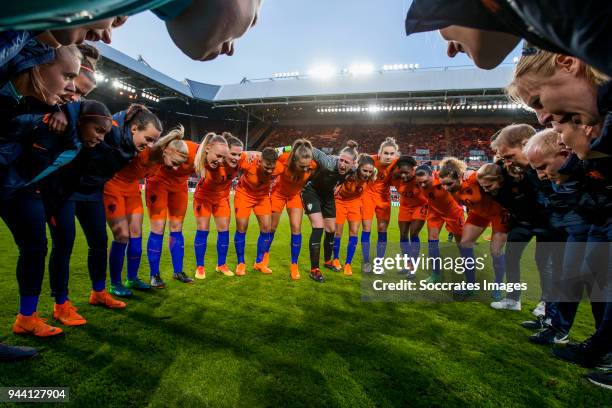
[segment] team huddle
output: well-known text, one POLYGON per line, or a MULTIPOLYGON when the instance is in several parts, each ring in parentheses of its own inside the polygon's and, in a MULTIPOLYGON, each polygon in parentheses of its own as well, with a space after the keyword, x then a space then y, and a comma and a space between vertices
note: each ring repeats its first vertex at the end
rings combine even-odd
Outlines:
MULTIPOLYGON (((78 219, 88 244, 87 262, 91 285, 89 304, 112 309, 124 309, 132 291, 165 288, 160 266, 165 230, 169 230, 168 244, 173 268, 172 278, 186 284, 207 278, 205 261, 212 218, 215 222, 217 263, 214 270, 226 276, 285 273, 293 280, 301 279, 299 264, 304 213, 311 224, 308 246, 311 280, 324 282, 321 266, 351 277, 357 245, 361 244, 361 273, 373 273, 373 257, 386 257, 388 228, 398 223, 401 252, 414 259, 422 253, 419 235, 426 225, 428 257, 440 258, 440 234, 443 227, 453 236, 462 260, 474 259, 474 243, 490 228, 490 255, 496 283, 520 284, 521 258, 530 240, 535 239, 535 262, 540 278, 541 300, 523 326, 534 331, 528 340, 543 345, 568 344, 552 350, 556 357, 591 368, 612 369, 612 260, 610 246, 612 239, 612 145, 610 135, 612 103, 609 56, 588 40, 594 36, 606 44, 607 21, 585 18, 567 22, 564 12, 558 15, 569 27, 548 20, 540 2, 474 2, 414 1, 405 24, 408 33, 438 29, 448 44, 449 57, 465 51, 480 67, 489 69, 499 65, 523 37, 537 45, 526 43, 507 91, 510 100, 534 110, 543 130, 522 123, 501 128, 490 140, 495 160, 472 170, 459 158, 447 157, 434 165, 401 154, 393 137, 383 141, 375 155, 360 151, 357 142, 349 141, 332 156, 302 138, 285 147, 271 146, 253 152, 231 133, 208 133, 197 142, 186 140, 183 126, 166 130, 158 117, 144 105, 134 104, 113 115, 102 102, 84 98, 96 87, 97 49, 86 40, 111 42, 111 30, 124 24, 128 15, 151 7, 165 22, 175 44, 191 58, 206 60, 234 52, 233 42, 256 23, 260 1, 191 2, 158 1, 119 9, 110 4, 92 20, 88 11, 51 26, 25 12, 2 21, 0 42, 0 214, 19 251, 16 272, 19 290, 19 312, 12 328, 14 333, 47 338, 64 333, 38 314, 38 303, 47 266, 54 305, 52 317, 66 327, 87 324, 68 296, 70 265, 78 219), (589 295, 595 325, 592 336, 581 343, 569 343, 569 334, 584 291, 589 295), (290 263, 286 271, 271 270, 270 253, 286 250, 274 245, 275 234, 286 210, 290 228, 290 263), (199 179, 193 197, 195 265, 186 267, 183 229, 189 201, 188 180, 194 172, 199 179), (246 254, 246 235, 252 212, 259 228, 255 254, 246 254), (391 189, 400 196, 397 220, 391 220, 391 189), (236 221, 233 237, 236 259, 229 259, 231 217, 236 221), (145 245, 150 277, 139 273, 145 245), (146 205, 150 232, 145 244, 142 240, 146 205), (340 254, 346 223, 349 229, 344 257, 340 254), (47 258, 47 228, 51 236, 52 248, 47 258), (107 225, 114 236, 108 250, 107 225), (142 180, 146 185, 144 203, 140 187, 142 180), (373 226, 378 234, 374 244, 371 238, 373 226)), ((520 290, 506 293, 494 290, 491 308, 518 311, 522 308, 520 290)), ((0 344, 0 360, 12 361, 35 356, 36 349, 0 344)), ((478 282, 473 262, 465 262, 464 282, 478 282)), ((610 387, 610 376, 594 371, 588 378, 597 384, 610 387)), ((443 268, 433 268, 426 281, 435 283, 444 280, 443 268)), ((417 267, 414 263, 400 272, 413 278, 417 267)), ((463 300, 475 295, 468 289, 456 292, 463 300)), ((44 15, 56 21, 51 5, 44 15)))

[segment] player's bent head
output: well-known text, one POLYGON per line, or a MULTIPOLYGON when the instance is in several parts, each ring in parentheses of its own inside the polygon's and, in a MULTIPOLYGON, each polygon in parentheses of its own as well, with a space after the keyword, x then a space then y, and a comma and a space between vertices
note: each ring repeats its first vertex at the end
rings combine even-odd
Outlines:
POLYGON ((192 0, 190 5, 180 14, 166 23, 167 28, 171 38, 178 48, 194 60, 209 61, 222 54, 230 56, 234 54, 234 41, 244 35, 248 29, 256 24, 262 0, 192 0))
POLYGON ((557 183, 564 181, 564 177, 560 175, 558 171, 565 163, 570 153, 559 143, 559 134, 551 129, 546 129, 537 133, 529 139, 523 150, 525 155, 528 159, 530 164, 536 171, 540 180, 548 179, 557 183))
POLYGON ((503 174, 502 169, 499 165, 492 163, 487 163, 480 167, 477 172, 477 180, 480 185, 484 191, 490 193, 494 193, 498 191, 501 186, 503 182, 503 174))

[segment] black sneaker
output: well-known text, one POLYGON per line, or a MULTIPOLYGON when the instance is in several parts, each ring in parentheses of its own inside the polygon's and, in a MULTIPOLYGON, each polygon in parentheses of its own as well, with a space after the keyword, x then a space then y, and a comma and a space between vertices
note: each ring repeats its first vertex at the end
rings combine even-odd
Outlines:
POLYGON ((157 275, 152 275, 150 281, 151 287, 158 289, 160 289, 165 288, 165 284, 159 274, 155 274, 157 275))
POLYGON ((315 268, 310 271, 309 276, 312 279, 320 283, 324 282, 324 278, 319 268, 315 268))
POLYGON ((612 390, 612 372, 591 372, 587 374, 587 379, 592 383, 596 385, 607 389, 612 390))
POLYGON ((569 334, 564 334, 560 332, 551 326, 544 329, 528 337, 530 342, 537 344, 545 345, 560 344, 564 344, 568 343, 569 334))
POLYGON ((0 362, 13 362, 28 359, 33 357, 37 355, 38 353, 37 349, 31 347, 17 346, 11 346, 0 342, 0 362))
POLYGON ((541 330, 546 328, 550 326, 550 319, 545 319, 544 316, 538 316, 537 320, 532 320, 522 321, 521 326, 530 330, 541 330))
POLYGON ((569 343, 566 347, 554 349, 552 354, 556 357, 568 362, 588 368, 595 368, 606 371, 612 371, 612 352, 609 352, 595 345, 591 337, 581 343, 569 343))
POLYGON ((183 272, 178 272, 180 273, 174 273, 173 275, 173 279, 177 280, 183 283, 193 283, 194 281, 194 279, 189 277, 183 272))

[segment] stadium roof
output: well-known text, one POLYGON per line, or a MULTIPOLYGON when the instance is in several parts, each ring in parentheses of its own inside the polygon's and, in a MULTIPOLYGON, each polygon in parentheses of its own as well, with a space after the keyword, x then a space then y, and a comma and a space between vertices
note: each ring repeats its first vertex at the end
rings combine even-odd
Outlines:
POLYGON ((107 75, 116 76, 121 81, 123 74, 131 80, 136 80, 141 89, 146 90, 146 83, 162 97, 179 97, 207 102, 219 107, 299 103, 344 102, 376 99, 385 100, 401 100, 437 97, 442 98, 463 96, 484 97, 503 97, 503 89, 510 81, 514 65, 509 64, 490 71, 469 67, 447 67, 414 69, 399 71, 376 71, 366 76, 353 76, 347 73, 324 79, 303 75, 287 78, 270 78, 251 80, 244 79, 241 83, 221 86, 191 80, 179 81, 168 76, 142 62, 136 60, 105 44, 95 43, 104 58, 102 67, 107 75))
MULTIPOLYGON (((509 83, 513 70, 513 66, 505 66, 493 70, 487 71, 471 67, 419 69, 406 71, 375 72, 366 77, 343 75, 332 77, 324 80, 306 76, 286 79, 271 79, 252 81, 244 81, 239 84, 225 85, 220 88, 213 99, 213 103, 232 102, 238 103, 245 100, 265 100, 269 99, 307 97, 330 95, 353 96, 367 94, 375 95, 396 94, 413 94, 461 91, 459 92, 489 90, 499 92, 509 83)), ((200 93, 194 92, 194 98, 200 98, 200 93)))

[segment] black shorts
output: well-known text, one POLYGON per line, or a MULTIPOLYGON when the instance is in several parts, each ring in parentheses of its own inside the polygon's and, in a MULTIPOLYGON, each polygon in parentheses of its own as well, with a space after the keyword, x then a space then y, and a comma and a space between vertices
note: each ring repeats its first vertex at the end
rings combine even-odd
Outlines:
POLYGON ((323 196, 319 195, 316 191, 308 186, 303 189, 301 193, 303 205, 306 214, 322 213, 323 218, 335 218, 336 216, 335 200, 332 192, 323 196))

